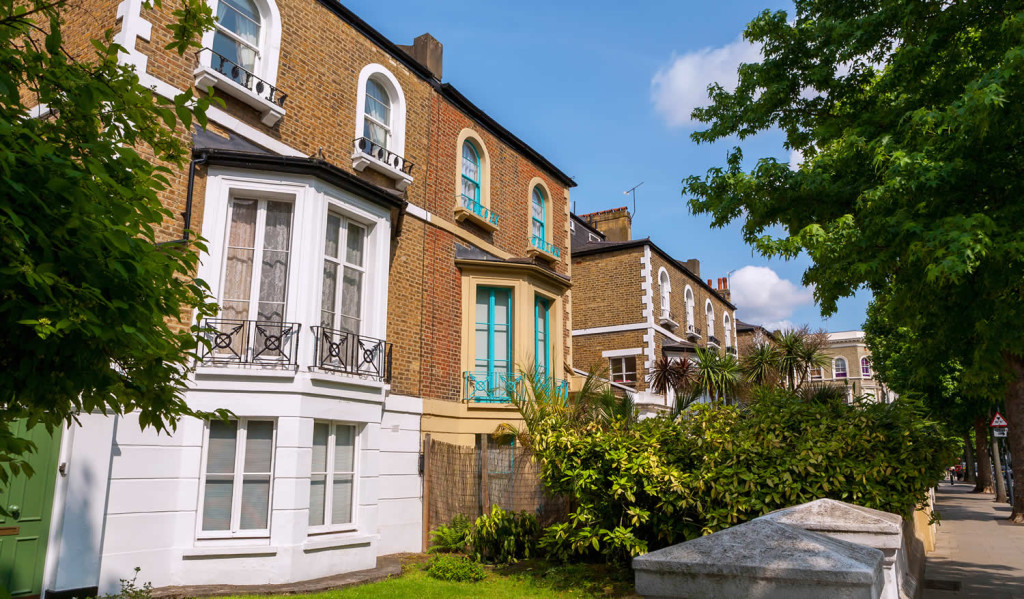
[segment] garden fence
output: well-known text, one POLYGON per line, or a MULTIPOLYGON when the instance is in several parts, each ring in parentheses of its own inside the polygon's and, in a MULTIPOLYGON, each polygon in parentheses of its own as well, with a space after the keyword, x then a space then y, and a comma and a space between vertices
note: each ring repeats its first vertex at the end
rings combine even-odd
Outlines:
POLYGON ((549 495, 539 478, 539 464, 532 459, 532 454, 522 447, 489 443, 488 435, 479 435, 476 447, 450 444, 430 439, 429 433, 424 442, 424 541, 427 546, 428 531, 440 525, 450 523, 453 517, 460 514, 472 520, 491 509, 493 504, 507 510, 531 512, 537 515, 542 525, 553 523, 567 511, 564 499, 549 495))

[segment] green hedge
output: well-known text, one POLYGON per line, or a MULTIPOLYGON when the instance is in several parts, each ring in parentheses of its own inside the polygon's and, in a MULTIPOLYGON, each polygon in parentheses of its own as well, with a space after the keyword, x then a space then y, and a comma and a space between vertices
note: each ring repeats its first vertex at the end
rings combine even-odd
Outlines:
POLYGON ((642 553, 720 530, 781 508, 825 497, 908 516, 940 477, 953 454, 936 424, 927 420, 916 406, 899 402, 887 405, 853 405, 803 402, 782 392, 768 395, 749 407, 693 408, 674 421, 662 416, 637 423, 618 422, 608 426, 593 424, 577 429, 538 426, 533 443, 548 490, 571 497, 575 506, 567 522, 548 527, 540 544, 555 557, 563 559, 599 554, 612 561, 623 561, 642 553))

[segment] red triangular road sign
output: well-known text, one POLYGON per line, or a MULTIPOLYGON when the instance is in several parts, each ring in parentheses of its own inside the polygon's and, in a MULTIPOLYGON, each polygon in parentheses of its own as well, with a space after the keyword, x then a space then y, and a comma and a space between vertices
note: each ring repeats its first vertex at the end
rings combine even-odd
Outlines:
POLYGON ((989 427, 996 428, 1003 428, 1008 426, 1007 422, 998 411, 996 413, 991 422, 989 427))

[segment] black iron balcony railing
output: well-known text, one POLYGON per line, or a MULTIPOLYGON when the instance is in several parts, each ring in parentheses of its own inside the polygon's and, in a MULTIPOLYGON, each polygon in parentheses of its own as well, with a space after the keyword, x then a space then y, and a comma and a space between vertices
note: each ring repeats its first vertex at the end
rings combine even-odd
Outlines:
POLYGON ((720 348, 721 344, 718 338, 713 335, 709 335, 708 340, 708 345, 713 345, 720 348))
POLYGON ((384 382, 391 382, 392 345, 383 340, 362 336, 349 332, 314 325, 313 329, 315 348, 315 365, 318 369, 356 375, 365 375, 384 382))
POLYGON ((406 174, 411 176, 414 164, 408 161, 403 157, 389 150, 383 146, 365 137, 359 137, 354 140, 354 145, 356 150, 406 174))
POLYGON ((691 324, 688 324, 686 328, 686 332, 688 336, 693 338, 700 337, 702 332, 701 328, 691 324))
POLYGON ((253 364, 287 366, 297 366, 297 352, 301 324, 252 320, 208 319, 203 322, 201 335, 205 342, 200 344, 199 352, 200 362, 214 364, 253 364))
POLYGON ((227 77, 262 98, 282 108, 287 96, 277 88, 236 63, 209 48, 203 48, 196 53, 198 60, 203 64, 201 56, 204 52, 210 55, 209 67, 227 77))
POLYGON ((737 349, 732 346, 728 346, 730 347, 726 347, 726 352, 731 355, 736 356, 737 354, 737 349))

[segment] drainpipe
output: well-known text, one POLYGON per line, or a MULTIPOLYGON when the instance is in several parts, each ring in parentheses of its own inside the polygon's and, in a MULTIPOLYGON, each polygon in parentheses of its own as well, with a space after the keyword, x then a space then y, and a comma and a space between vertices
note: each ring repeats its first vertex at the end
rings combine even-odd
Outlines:
POLYGON ((182 214, 183 220, 183 236, 180 241, 188 242, 189 238, 189 232, 191 223, 195 170, 197 165, 206 163, 208 159, 208 152, 202 152, 199 156, 192 159, 189 166, 187 190, 186 203, 185 210, 182 214))

